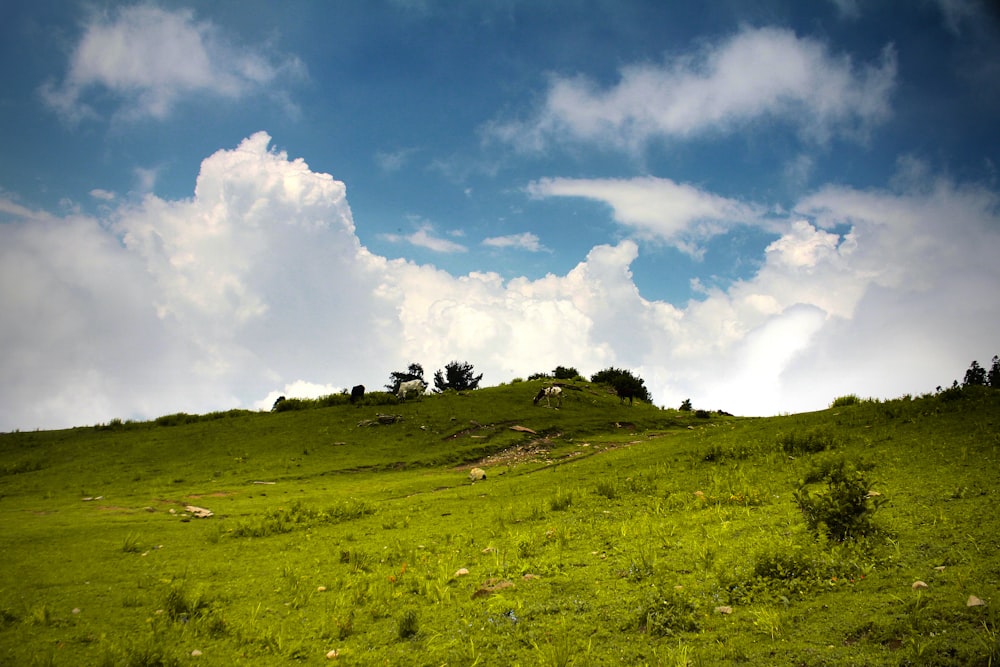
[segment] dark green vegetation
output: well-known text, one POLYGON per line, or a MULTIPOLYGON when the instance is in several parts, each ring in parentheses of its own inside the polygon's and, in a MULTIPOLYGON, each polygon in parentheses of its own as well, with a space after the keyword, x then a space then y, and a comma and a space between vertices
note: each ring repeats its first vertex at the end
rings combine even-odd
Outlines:
POLYGON ((394 405, 388 395, 369 395, 359 406, 340 399, 274 413, 231 412, 201 417, 174 415, 149 423, 0 435, 0 664, 173 665, 291 664, 540 665, 662 664, 671 665, 991 665, 999 662, 1000 522, 997 517, 1000 393, 985 386, 960 387, 922 398, 880 402, 849 399, 823 412, 757 420, 621 404, 615 393, 579 380, 566 383, 562 410, 531 405, 542 382, 521 382, 459 394, 451 391, 394 405), (472 464, 487 470, 486 481, 469 482, 472 464), (211 518, 195 518, 189 504, 215 512, 211 518))

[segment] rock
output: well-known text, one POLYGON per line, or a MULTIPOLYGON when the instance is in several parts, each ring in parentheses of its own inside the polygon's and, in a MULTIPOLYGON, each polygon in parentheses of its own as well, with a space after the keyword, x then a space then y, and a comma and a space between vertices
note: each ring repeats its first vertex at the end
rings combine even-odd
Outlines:
POLYGON ((986 606, 986 602, 974 595, 970 595, 967 601, 967 607, 982 606, 986 606))
POLYGON ((522 426, 516 425, 510 427, 510 430, 532 434, 537 435, 535 431, 529 428, 522 426))
POLYGON ((514 587, 513 582, 506 580, 499 580, 495 578, 491 578, 484 582, 482 586, 473 593, 472 597, 473 599, 485 596, 491 595, 505 589, 514 587))
MULTIPOLYGON (((76 615, 81 613, 81 609, 79 608, 74 608, 72 611, 73 614, 76 615)), ((972 606, 971 603, 970 606, 972 606)))
POLYGON ((317 592, 325 592, 327 591, 327 587, 325 586, 318 586, 317 588, 317 592))
POLYGON ((522 576, 522 579, 527 580, 525 581, 532 580, 537 580, 541 578, 539 575, 534 574, 530 573, 527 573, 522 576))
POLYGON ((325 659, 332 660, 339 658, 340 653, 337 649, 333 649, 326 653, 325 659))
POLYGON ((463 567, 459 569, 455 572, 454 577, 460 577, 468 575, 470 573, 468 569, 463 567))
POLYGON ((469 475, 470 480, 475 481, 486 480, 486 472, 482 469, 477 467, 470 470, 469 475))
POLYGON ((928 589, 928 584, 922 581, 918 580, 912 584, 912 590, 928 589))
POLYGON ((203 655, 202 651, 198 650, 199 649, 195 649, 189 654, 193 657, 199 657, 203 655))
POLYGON ((943 572, 946 568, 946 566, 942 565, 941 566, 937 566, 933 569, 939 572, 943 572))
POLYGON ((208 509, 191 505, 185 506, 185 511, 191 514, 195 518, 208 518, 213 516, 215 513, 208 509))
POLYGON ((732 606, 719 606, 714 609, 715 613, 726 614, 732 614, 733 610, 732 606))

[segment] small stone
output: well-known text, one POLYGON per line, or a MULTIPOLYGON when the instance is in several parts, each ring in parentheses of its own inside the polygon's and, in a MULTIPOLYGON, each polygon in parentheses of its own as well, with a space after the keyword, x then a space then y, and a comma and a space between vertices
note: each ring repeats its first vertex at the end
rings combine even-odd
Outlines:
POLYGON ((939 572, 943 572, 946 568, 946 566, 942 565, 941 566, 937 566, 933 569, 939 572))
POLYGON ((454 575, 456 578, 459 577, 468 575, 470 573, 468 569, 463 567, 457 570, 454 575))
POLYGON ((928 589, 928 584, 922 581, 918 580, 912 584, 912 590, 928 589))
POLYGON ((974 595, 970 595, 967 601, 967 607, 982 606, 986 606, 986 602, 974 595))
POLYGON ((719 606, 714 609, 715 613, 726 614, 732 614, 733 610, 732 606, 719 606))
POLYGON ((317 592, 325 592, 327 591, 327 587, 322 585, 317 587, 317 592))
POLYGON ((75 608, 72 610, 72 614, 76 615, 81 613, 81 609, 79 608, 75 608))
POLYGON ((199 657, 203 655, 202 651, 198 650, 199 649, 195 649, 189 654, 193 657, 199 657))
POLYGON ((528 580, 535 580, 540 579, 540 576, 535 574, 529 573, 525 573, 522 578, 527 581, 528 580))
POLYGON ((337 649, 333 649, 326 653, 326 659, 330 660, 334 660, 339 658, 340 654, 337 649))

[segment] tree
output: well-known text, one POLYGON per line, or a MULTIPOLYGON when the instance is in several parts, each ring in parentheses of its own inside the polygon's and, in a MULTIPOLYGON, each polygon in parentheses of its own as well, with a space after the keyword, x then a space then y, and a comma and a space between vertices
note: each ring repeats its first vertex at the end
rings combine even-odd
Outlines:
POLYGON ((627 370, 610 367, 594 374, 591 378, 592 383, 609 385, 614 388, 618 394, 629 393, 636 399, 652 403, 652 399, 642 379, 627 370))
POLYGON ((977 361, 973 361, 965 374, 963 382, 963 386, 981 386, 986 385, 986 370, 980 366, 977 361))
POLYGON ((570 367, 557 366, 552 373, 555 379, 564 380, 572 380, 580 375, 576 368, 570 367))
POLYGON ((993 388, 1000 388, 1000 356, 995 355, 992 360, 991 368, 988 372, 987 385, 993 388))
POLYGON ((690 398, 683 400, 679 410, 684 411, 688 412, 692 410, 692 406, 691 399, 690 398))
POLYGON ((436 371, 434 377, 435 390, 440 392, 450 389, 458 391, 477 389, 483 375, 474 376, 473 366, 467 362, 453 361, 446 365, 444 371, 440 370, 436 371))
POLYGON ((425 382, 423 376, 424 370, 421 364, 415 363, 411 363, 406 372, 392 372, 390 383, 385 386, 391 393, 396 394, 401 383, 414 380, 420 380, 425 382))

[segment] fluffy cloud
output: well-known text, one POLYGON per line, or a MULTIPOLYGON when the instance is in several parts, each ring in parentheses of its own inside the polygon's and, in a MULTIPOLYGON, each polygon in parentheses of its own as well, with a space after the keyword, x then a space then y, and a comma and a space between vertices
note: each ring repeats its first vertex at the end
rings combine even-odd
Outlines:
POLYGON ((675 406, 688 397, 698 406, 756 415, 821 408, 841 393, 887 396, 926 391, 959 375, 972 358, 990 359, 1000 318, 994 287, 1000 283, 998 197, 990 190, 928 179, 904 191, 864 191, 829 186, 804 197, 765 252, 758 273, 723 290, 714 288, 682 307, 642 298, 630 270, 641 248, 634 239, 595 247, 567 274, 507 280, 487 271, 455 276, 430 266, 375 256, 358 242, 344 184, 269 146, 270 136, 260 133, 203 161, 192 198, 170 201, 151 196, 118 205, 105 218, 51 216, 0 198, 0 350, 0 429, 63 426, 179 411, 200 412, 241 406, 268 408, 278 393, 314 395, 361 383, 374 388, 415 360, 431 372, 452 360, 470 361, 490 384, 567 364, 589 374, 611 365, 629 367, 643 376, 658 403, 675 406))
POLYGON ((543 179, 530 184, 526 190, 535 197, 581 197, 604 202, 612 208, 616 221, 634 230, 640 238, 664 240, 691 254, 698 253, 698 243, 726 231, 735 223, 752 224, 762 220, 764 212, 761 207, 718 196, 665 178, 642 177, 631 179, 578 179, 556 178, 543 179))
POLYGON ((633 150, 656 138, 681 139, 734 130, 758 119, 776 119, 798 126, 801 136, 821 143, 836 135, 863 136, 870 127, 889 116, 889 99, 896 79, 896 57, 892 46, 886 46, 878 63, 857 68, 849 57, 831 54, 823 43, 777 28, 745 29, 728 39, 705 49, 697 56, 669 59, 660 65, 645 64, 623 67, 618 83, 605 89, 585 77, 552 77, 543 107, 526 122, 498 122, 489 128, 490 135, 526 149, 540 149, 553 140, 585 141, 633 150))
POLYGON ((82 37, 71 54, 67 73, 61 83, 49 82, 40 90, 46 102, 67 119, 74 120, 96 115, 96 111, 87 101, 93 91, 107 91, 121 101, 120 115, 127 118, 165 118, 180 98, 195 95, 207 95, 233 99, 260 92, 280 78, 301 76, 305 70, 298 58, 264 53, 234 46, 213 24, 196 20, 190 10, 171 11, 148 5, 118 8, 112 15, 94 15, 85 25, 82 37))

